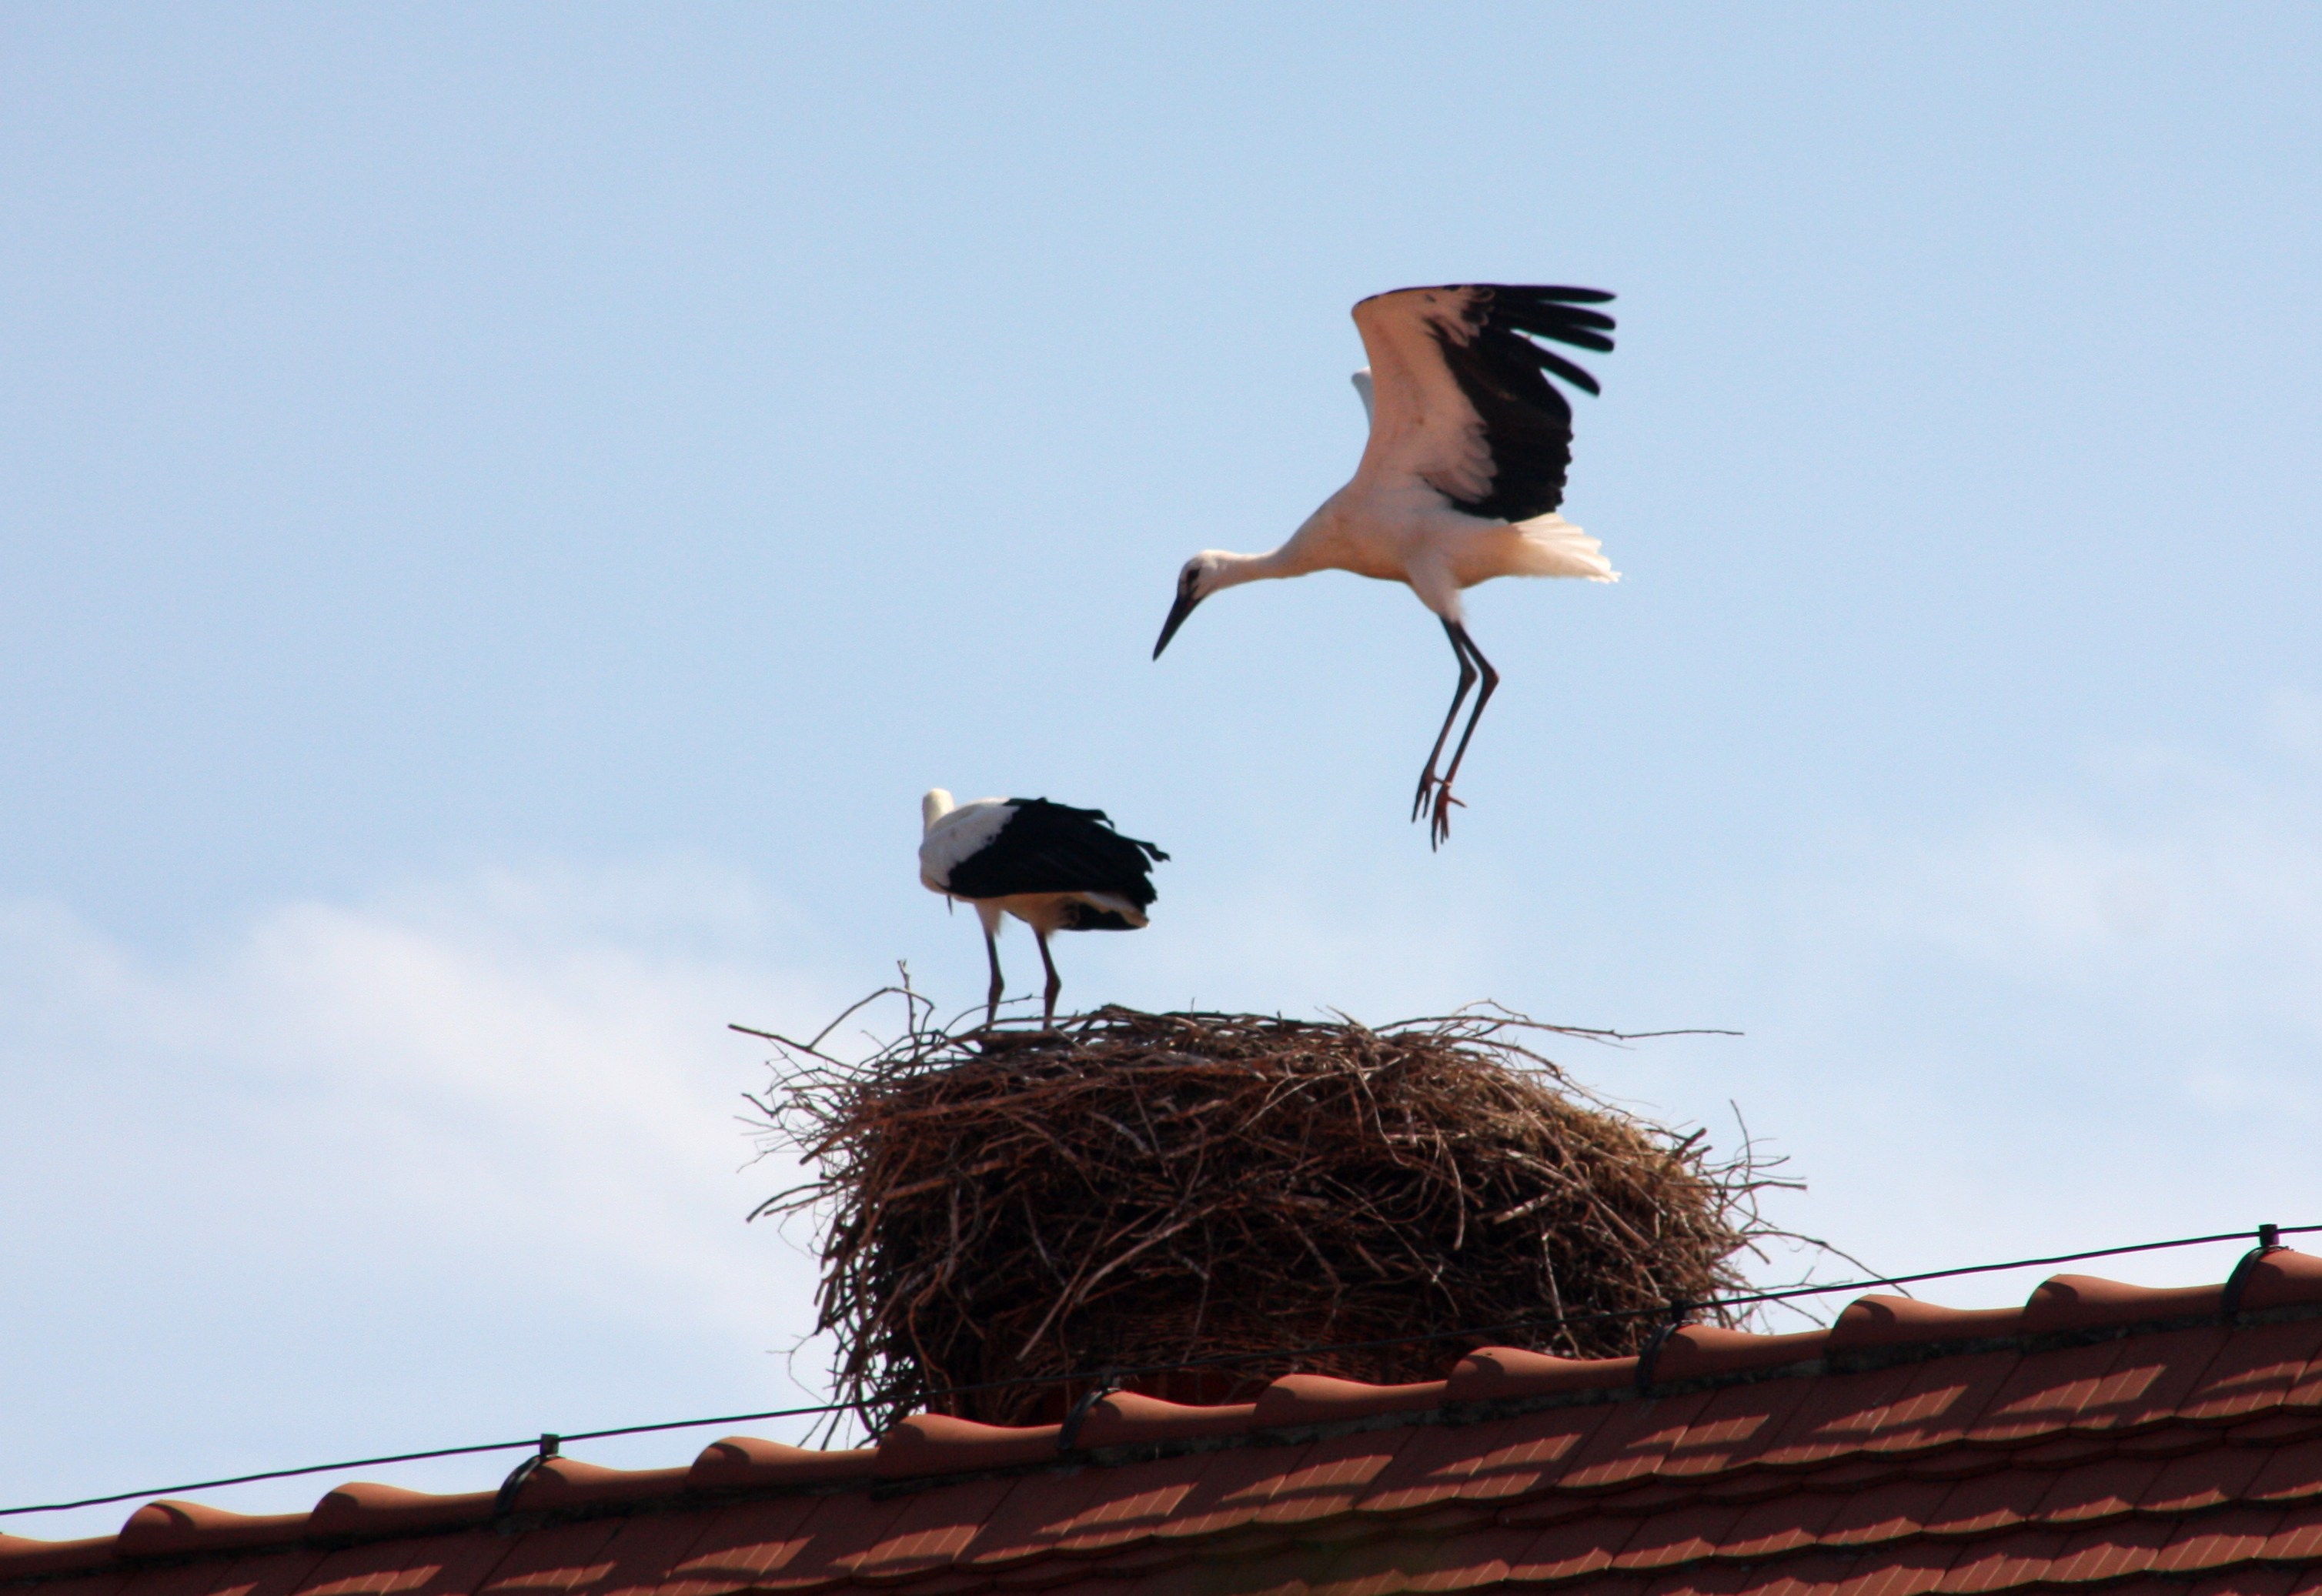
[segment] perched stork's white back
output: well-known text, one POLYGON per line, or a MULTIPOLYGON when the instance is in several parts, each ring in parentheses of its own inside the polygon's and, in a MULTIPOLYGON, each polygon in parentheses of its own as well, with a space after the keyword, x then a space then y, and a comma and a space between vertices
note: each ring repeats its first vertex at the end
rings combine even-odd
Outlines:
POLYGON ((1326 500, 1281 547, 1263 555, 1203 551, 1186 562, 1154 654, 1156 659, 1192 610, 1211 594, 1232 585, 1333 569, 1406 584, 1442 622, 1459 665, 1458 687, 1419 782, 1412 816, 1430 816, 1432 846, 1448 837, 1452 781, 1499 676, 1465 632, 1460 591, 1498 576, 1574 577, 1604 583, 1619 579, 1594 539, 1559 516, 1572 437, 1572 407, 1550 374, 1594 394, 1599 386, 1586 369, 1533 341, 1536 337, 1609 352, 1614 319, 1585 306, 1612 300, 1608 292, 1572 287, 1468 285, 1399 290, 1362 300, 1352 312, 1371 364, 1353 378, 1371 423, 1367 443, 1352 480, 1326 500), (1436 772, 1453 724, 1480 674, 1481 690, 1444 773, 1436 772))
POLYGON ((1047 973, 1043 1021, 1052 1023, 1060 984, 1047 938, 1057 930, 1128 930, 1143 928, 1156 894, 1150 879, 1151 864, 1169 857, 1154 844, 1119 834, 1102 810, 1075 808, 1040 798, 983 798, 958 806, 946 789, 933 789, 922 799, 923 835, 919 854, 921 882, 931 890, 973 903, 983 925, 991 967, 986 1024, 993 1022, 1003 987, 995 939, 1003 912, 1032 926, 1047 973))

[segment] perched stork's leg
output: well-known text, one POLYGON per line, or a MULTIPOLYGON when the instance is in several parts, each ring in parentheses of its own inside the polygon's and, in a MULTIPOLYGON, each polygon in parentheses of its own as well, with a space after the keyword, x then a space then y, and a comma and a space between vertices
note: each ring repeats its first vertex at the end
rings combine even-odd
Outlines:
POLYGON ((993 927, 988 924, 983 928, 991 974, 987 1000, 987 1027, 996 1023, 997 1008, 1003 992, 1003 981, 996 948, 996 939, 993 927))
POLYGON ((1461 802, 1452 796, 1451 789, 1478 721, 1498 683, 1499 675, 1458 623, 1445 623, 1456 646, 1463 648, 1463 661, 1471 658, 1481 672, 1482 686, 1449 767, 1437 786, 1430 847, 1438 847, 1449 835, 1449 807, 1461 802))
POLYGON ((1061 989, 1061 980, 1051 957, 1047 932, 1035 926, 1035 935, 1047 975, 1044 1000, 1044 1026, 1053 1028, 1056 1003, 1061 989))
POLYGON ((1464 633, 1457 624, 1446 619, 1442 623, 1452 645, 1460 671, 1457 690, 1418 785, 1412 817, 1415 821, 1427 813, 1431 794, 1438 784, 1437 765, 1461 707, 1476 679, 1476 670, 1467 656, 1470 644, 1463 645, 1464 633))

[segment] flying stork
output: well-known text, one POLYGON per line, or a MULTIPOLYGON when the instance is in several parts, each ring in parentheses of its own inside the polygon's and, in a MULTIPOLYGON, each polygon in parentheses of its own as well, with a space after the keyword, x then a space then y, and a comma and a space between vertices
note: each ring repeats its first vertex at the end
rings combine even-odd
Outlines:
POLYGON ((1352 378, 1371 424, 1355 477, 1323 503, 1280 548, 1259 555, 1203 550, 1183 566, 1173 606, 1153 652, 1156 659, 1200 602, 1225 587, 1331 569, 1406 584, 1441 621, 1459 666, 1456 693, 1418 785, 1412 818, 1431 815, 1431 847, 1448 838, 1453 784, 1476 726, 1500 679, 1464 628, 1460 590, 1495 577, 1517 575, 1618 580, 1595 540, 1559 515, 1570 456, 1572 407, 1548 374, 1595 395, 1599 385, 1585 369, 1533 341, 1537 338, 1609 352, 1614 319, 1585 306, 1612 300, 1613 294, 1582 287, 1458 285, 1396 290, 1361 300, 1351 312, 1371 365, 1352 378), (1452 725, 1480 672, 1481 691, 1443 774, 1436 771, 1452 725))
POLYGON ((983 929, 991 971, 986 1024, 993 1023, 1003 987, 995 939, 1003 911, 1032 926, 1047 972, 1043 1024, 1052 1024, 1061 982, 1049 952, 1047 937, 1058 930, 1130 930, 1144 927, 1156 894, 1150 879, 1151 864, 1169 856, 1152 844, 1120 835, 1102 810, 1073 807, 1041 798, 982 798, 959 806, 946 789, 930 789, 922 799, 923 837, 919 851, 921 881, 930 891, 973 903, 983 929))

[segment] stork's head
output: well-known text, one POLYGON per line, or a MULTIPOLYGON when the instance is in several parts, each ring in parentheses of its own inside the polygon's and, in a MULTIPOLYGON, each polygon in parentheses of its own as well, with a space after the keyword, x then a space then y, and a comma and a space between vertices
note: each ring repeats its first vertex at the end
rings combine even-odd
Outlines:
POLYGON ((1181 569, 1174 602, 1152 654, 1156 659, 1196 606, 1221 587, 1232 584, 1223 577, 1236 557, 1221 551, 1209 550, 1196 554, 1181 569))
POLYGON ((941 788, 928 789, 922 800, 923 833, 931 830, 938 819, 956 807, 952 793, 941 788))

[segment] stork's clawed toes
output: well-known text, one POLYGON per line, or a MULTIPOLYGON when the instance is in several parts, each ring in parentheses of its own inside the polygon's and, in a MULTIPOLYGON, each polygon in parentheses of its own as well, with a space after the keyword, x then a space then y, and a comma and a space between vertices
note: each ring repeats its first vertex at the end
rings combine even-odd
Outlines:
POLYGON ((1430 812, 1431 802, 1434 790, 1440 783, 1431 764, 1420 779, 1410 819, 1415 823, 1430 812))
POLYGON ((1466 807, 1464 801, 1453 796, 1449 778, 1438 776, 1431 765, 1421 779, 1411 817, 1414 823, 1423 818, 1428 822, 1431 850, 1438 849, 1448 839, 1449 828, 1449 809, 1454 807, 1466 807))
POLYGON ((1454 797, 1448 780, 1438 783, 1433 804, 1431 825, 1431 851, 1437 849, 1448 839, 1449 831, 1449 810, 1455 807, 1465 807, 1464 801, 1454 797))

